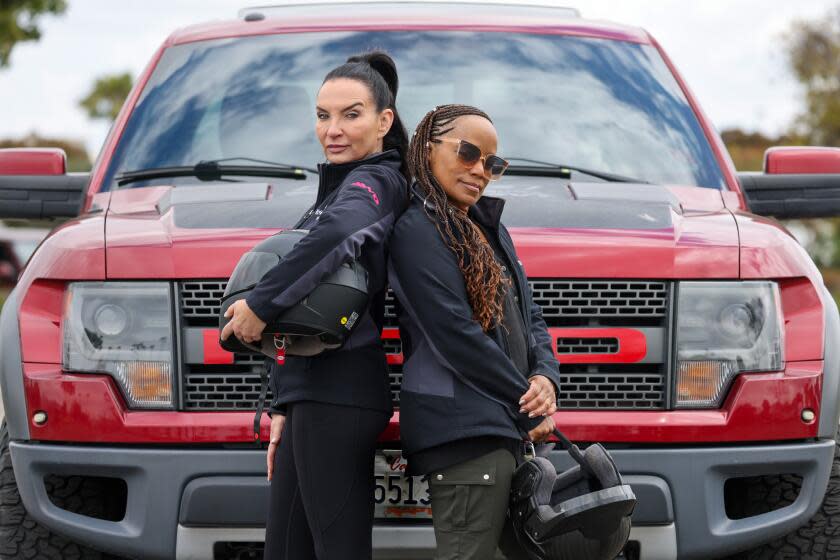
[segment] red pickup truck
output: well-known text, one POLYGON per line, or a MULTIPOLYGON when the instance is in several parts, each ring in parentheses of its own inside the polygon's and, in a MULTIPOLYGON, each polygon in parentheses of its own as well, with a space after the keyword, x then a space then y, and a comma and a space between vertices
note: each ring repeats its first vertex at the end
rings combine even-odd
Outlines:
MULTIPOLYGON (((352 54, 375 47, 389 51, 400 67, 400 112, 410 125, 436 104, 456 102, 478 105, 493 117, 510 170, 491 192, 508 200, 505 217, 553 338, 563 380, 556 420, 573 441, 605 443, 639 498, 625 558, 710 558, 722 556, 828 558, 840 548, 836 446, 840 384, 840 316, 811 258, 775 218, 834 216, 840 208, 840 149, 778 148, 768 151, 764 173, 737 174, 717 133, 661 47, 644 30, 581 19, 575 10, 490 4, 358 3, 243 10, 237 20, 177 30, 156 52, 122 109, 89 175, 67 174, 61 151, 0 151, 0 217, 70 217, 38 247, 0 314, 0 384, 5 412, 0 439, 0 558, 258 558, 263 538, 267 495, 264 449, 252 440, 252 421, 259 392, 261 359, 225 352, 217 345, 217 313, 226 280, 241 255, 266 236, 293 224, 315 197, 316 165, 323 157, 314 135, 314 97, 326 71, 352 54)), ((393 307, 384 333, 396 410, 377 457, 376 558, 430 558, 435 545, 424 480, 405 477, 399 435, 400 342, 393 307)), ((550 457, 562 469, 567 459, 558 451, 550 457)), ((330 462, 330 441, 323 441, 323 461, 330 462)))

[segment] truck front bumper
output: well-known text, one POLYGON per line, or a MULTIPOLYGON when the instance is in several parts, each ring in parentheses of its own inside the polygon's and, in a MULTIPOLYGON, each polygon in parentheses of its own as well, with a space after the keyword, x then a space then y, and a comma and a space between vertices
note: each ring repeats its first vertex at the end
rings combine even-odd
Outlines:
MULTIPOLYGON (((11 452, 16 479, 25 508, 36 521, 76 541, 117 555, 163 559, 212 558, 215 543, 262 541, 267 507, 268 485, 265 478, 265 451, 241 449, 155 448, 82 446, 11 442, 11 452), (123 478, 128 488, 125 517, 120 521, 105 521, 60 509, 48 498, 43 478, 49 474, 123 478)), ((632 485, 639 500, 634 516, 631 540, 638 540, 643 559, 708 558, 742 550, 784 534, 805 523, 821 505, 835 453, 833 439, 794 443, 703 447, 632 448, 611 450, 626 481, 632 485), (724 483, 731 478, 794 473, 803 479, 797 499, 781 509, 739 520, 727 518, 724 501, 724 483)), ((432 558, 435 538, 430 523, 380 522, 374 528, 375 558, 432 558)), ((550 454, 559 471, 572 465, 564 451, 550 454)))

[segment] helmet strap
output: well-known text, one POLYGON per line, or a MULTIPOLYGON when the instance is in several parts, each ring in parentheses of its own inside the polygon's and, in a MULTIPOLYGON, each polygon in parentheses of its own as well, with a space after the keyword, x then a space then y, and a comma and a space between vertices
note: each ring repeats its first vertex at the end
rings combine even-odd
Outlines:
POLYGON ((261 383, 260 394, 253 424, 253 430, 254 442, 257 447, 261 449, 261 420, 267 395, 269 370, 272 362, 270 358, 266 358, 260 372, 261 383))

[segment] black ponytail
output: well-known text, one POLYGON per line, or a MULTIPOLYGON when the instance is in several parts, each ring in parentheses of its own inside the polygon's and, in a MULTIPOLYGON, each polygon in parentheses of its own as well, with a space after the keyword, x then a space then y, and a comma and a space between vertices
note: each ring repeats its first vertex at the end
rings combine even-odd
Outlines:
POLYGON ((393 111, 394 119, 391 127, 383 139, 383 149, 396 149, 399 153, 402 161, 400 170, 410 184, 411 180, 407 159, 409 141, 407 133, 395 105, 399 84, 396 66, 392 58, 383 51, 372 51, 368 53, 349 57, 346 63, 331 70, 324 79, 324 83, 332 79, 343 78, 353 79, 366 84, 371 91, 378 112, 388 108, 393 111))

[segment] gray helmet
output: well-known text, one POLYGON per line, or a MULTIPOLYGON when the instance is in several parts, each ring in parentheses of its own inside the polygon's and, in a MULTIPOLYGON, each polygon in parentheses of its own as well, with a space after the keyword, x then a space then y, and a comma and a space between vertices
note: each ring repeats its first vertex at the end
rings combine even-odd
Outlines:
MULTIPOLYGON (((220 342, 221 347, 231 352, 256 352, 275 359, 279 349, 284 350, 286 355, 311 356, 326 350, 340 347, 345 341, 361 318, 368 304, 367 271, 359 262, 353 261, 345 264, 318 284, 308 296, 266 326, 259 343, 246 343, 232 336, 220 342)), ((282 231, 264 240, 242 256, 230 277, 221 302, 219 318, 220 332, 230 320, 223 315, 233 303, 241 299, 245 299, 263 275, 273 268, 307 234, 307 230, 294 229, 282 231)))
POLYGON ((556 429, 555 434, 577 464, 568 470, 558 473, 548 458, 538 457, 525 461, 516 469, 512 483, 509 515, 517 550, 509 551, 502 547, 508 558, 520 560, 606 560, 615 558, 621 551, 629 538, 630 518, 637 500, 629 485, 623 484, 619 471, 606 449, 599 444, 591 445, 583 452, 556 429))

